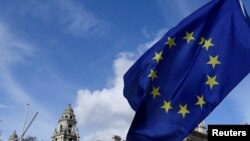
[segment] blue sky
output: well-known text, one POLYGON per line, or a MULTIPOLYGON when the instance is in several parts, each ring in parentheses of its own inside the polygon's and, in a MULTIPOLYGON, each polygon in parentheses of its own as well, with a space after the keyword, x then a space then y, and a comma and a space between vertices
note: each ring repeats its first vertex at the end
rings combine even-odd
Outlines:
MULTIPOLYGON (((87 0, 83 1, 77 0, 30 0, 22 1, 10 0, 6 1, 0 0, 0 103, 0 127, 2 131, 2 137, 5 141, 14 130, 20 135, 26 103, 30 103, 28 115, 28 122, 38 110, 39 114, 26 135, 37 136, 39 140, 49 140, 65 107, 70 103, 74 106, 78 121, 78 125, 82 141, 99 140, 111 140, 112 135, 119 134, 124 139, 134 114, 122 94, 123 85, 122 76, 135 60, 139 56, 162 36, 169 29, 175 26, 178 22, 198 8, 210 0, 142 0, 138 1, 126 0, 121 1, 113 0, 87 0)), ((250 97, 250 76, 248 75, 205 120, 207 124, 241 124, 250 121, 250 115, 248 104, 250 97)), ((246 9, 250 10, 250 1, 243 0, 246 9)))

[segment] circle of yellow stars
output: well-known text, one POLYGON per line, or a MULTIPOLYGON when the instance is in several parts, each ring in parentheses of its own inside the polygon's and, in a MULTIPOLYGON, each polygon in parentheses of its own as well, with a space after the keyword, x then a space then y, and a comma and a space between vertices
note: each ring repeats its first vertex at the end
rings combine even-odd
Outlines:
MULTIPOLYGON (((210 38, 207 39, 201 36, 199 41, 198 44, 199 45, 203 48, 204 48, 206 52, 212 47, 214 46, 214 43, 211 41, 214 39, 210 38)), ((208 74, 207 73, 206 79, 208 80, 204 83, 210 88, 208 89, 213 90, 214 86, 219 85, 219 82, 217 82, 217 76, 212 76, 208 74)), ((209 59, 208 62, 206 62, 207 65, 211 65, 212 69, 216 69, 217 65, 221 64, 220 60, 219 62, 219 56, 218 54, 214 56, 213 55, 209 55, 209 59)), ((179 109, 178 114, 180 114, 183 118, 184 119, 190 112, 188 109, 188 105, 186 104, 179 104, 179 109)), ((202 110, 204 105, 206 104, 205 97, 204 99, 204 94, 200 95, 196 95, 197 101, 195 104, 197 106, 202 110)), ((164 110, 167 114, 170 110, 174 109, 171 104, 171 102, 170 100, 168 101, 164 99, 163 100, 163 104, 160 108, 164 110)), ((166 42, 165 43, 166 47, 167 45, 169 49, 171 49, 176 46, 177 46, 176 41, 176 37, 168 37, 166 42)), ((194 40, 195 40, 194 33, 195 32, 190 32, 186 31, 186 34, 182 39, 186 41, 187 45, 188 44, 194 40)), ((150 94, 152 95, 153 99, 157 99, 156 98, 161 96, 160 91, 160 87, 153 86, 150 94)), ((164 59, 162 50, 158 52, 155 52, 154 57, 152 58, 157 64, 164 59)), ((148 77, 153 81, 158 78, 157 71, 153 69, 151 69, 149 74, 148 77)))

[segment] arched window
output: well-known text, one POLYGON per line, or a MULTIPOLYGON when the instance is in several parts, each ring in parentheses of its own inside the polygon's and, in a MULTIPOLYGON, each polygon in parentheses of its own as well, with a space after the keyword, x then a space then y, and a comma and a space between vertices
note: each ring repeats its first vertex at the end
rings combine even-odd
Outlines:
POLYGON ((72 127, 72 125, 70 123, 68 127, 68 132, 71 133, 72 127))

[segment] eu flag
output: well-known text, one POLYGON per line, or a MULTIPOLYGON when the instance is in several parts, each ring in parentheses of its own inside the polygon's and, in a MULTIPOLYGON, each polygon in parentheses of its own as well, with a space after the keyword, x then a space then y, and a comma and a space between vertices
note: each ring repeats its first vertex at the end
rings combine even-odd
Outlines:
POLYGON ((136 111, 134 119, 127 135, 127 141, 181 141, 206 117, 211 113, 214 109, 225 97, 250 71, 250 20, 239 0, 214 0, 202 7, 179 23, 178 25, 170 30, 154 45, 143 55, 137 61, 124 75, 124 94, 132 108, 136 111))

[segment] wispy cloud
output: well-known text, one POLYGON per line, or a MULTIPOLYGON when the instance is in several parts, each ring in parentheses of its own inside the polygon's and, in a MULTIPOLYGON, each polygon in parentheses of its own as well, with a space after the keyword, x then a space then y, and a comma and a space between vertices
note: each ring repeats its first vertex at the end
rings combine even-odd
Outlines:
POLYGON ((13 99, 19 102, 29 101, 29 99, 27 96, 16 83, 10 72, 11 72, 10 68, 12 68, 14 64, 20 63, 24 63, 26 59, 32 56, 33 56, 33 46, 23 41, 19 38, 12 34, 8 27, 4 24, 0 22, 0 56, 1 54, 0 63, 0 67, 1 71, 0 75, 0 79, 2 83, 0 85, 6 92, 12 96, 13 96, 13 99))
POLYGON ((79 124, 81 136, 83 136, 83 141, 102 140, 111 140, 112 135, 120 135, 124 140, 132 120, 134 113, 126 100, 123 96, 123 76, 128 69, 134 62, 143 52, 154 44, 162 35, 162 30, 154 36, 155 38, 148 42, 139 45, 138 49, 135 53, 129 52, 123 52, 119 53, 117 58, 113 62, 113 66, 114 78, 109 82, 108 82, 107 86, 100 90, 95 90, 91 91, 88 89, 82 89, 78 91, 76 102, 75 110, 77 119, 79 124))
POLYGON ((141 30, 143 35, 147 38, 151 37, 150 36, 150 34, 148 32, 147 26, 143 27, 141 30))
POLYGON ((192 6, 189 6, 189 2, 187 1, 179 0, 174 1, 176 2, 176 6, 177 8, 175 9, 178 9, 178 14, 179 12, 180 16, 186 16, 192 12, 193 11, 189 8, 192 6))
POLYGON ((93 13, 83 6, 80 6, 76 4, 71 1, 57 1, 57 2, 59 5, 59 9, 61 13, 60 20, 60 22, 64 23, 68 28, 69 31, 74 34, 83 34, 81 33, 87 34, 91 34, 95 33, 102 34, 106 32, 109 28, 110 23, 106 21, 101 19, 100 17, 96 17, 94 13, 93 13))
POLYGON ((32 46, 24 42, 17 37, 12 35, 10 32, 11 32, 5 24, 1 23, 0 24, 0 57, 1 55, 0 62, 0 67, 1 69, 5 68, 5 69, 11 65, 14 65, 12 64, 23 62, 26 57, 29 57, 33 55, 32 53, 33 51, 32 46))
POLYGON ((165 34, 168 29, 164 28, 165 29, 162 29, 157 32, 153 34, 149 34, 149 36, 153 38, 153 39, 149 41, 138 45, 137 50, 137 52, 133 54, 136 54, 138 56, 142 55, 145 51, 147 49, 148 49, 153 46, 156 42, 160 40, 161 37, 165 34))
MULTIPOLYGON (((0 81, 1 95, 0 95, 2 99, 8 99, 8 101, 4 101, 6 105, 0 105, 0 108, 10 108, 13 110, 8 110, 9 114, 13 111, 17 112, 13 115, 20 115, 23 111, 19 109, 13 107, 25 105, 27 102, 32 103, 33 108, 35 109, 43 114, 39 119, 36 124, 40 125, 35 131, 39 130, 43 134, 41 131, 48 130, 51 125, 45 122, 51 118, 50 114, 40 105, 40 103, 33 99, 29 93, 24 89, 16 79, 13 73, 13 69, 14 71, 18 65, 24 64, 28 62, 28 59, 31 59, 35 54, 34 50, 35 46, 20 38, 16 36, 14 32, 10 30, 6 24, 0 22, 0 56, 1 54, 0 61, 0 81)), ((9 123, 4 126, 6 134, 10 134, 14 130, 19 130, 17 126, 21 123, 16 118, 21 116, 13 117, 8 117, 8 115, 4 115, 2 118, 8 119, 10 121, 14 121, 9 123)))
POLYGON ((66 33, 70 33, 70 34, 79 36, 82 35, 101 35, 107 32, 110 28, 110 22, 97 16, 95 13, 88 10, 87 6, 79 2, 75 1, 50 0, 45 0, 41 1, 37 0, 26 0, 29 2, 16 2, 11 5, 8 5, 8 9, 5 9, 5 13, 0 14, 2 15, 6 14, 9 17, 15 15, 22 17, 31 18, 36 20, 42 25, 47 25, 51 23, 55 24, 57 29, 66 33))
POLYGON ((177 22, 181 20, 185 17, 191 14, 192 12, 200 7, 202 3, 204 4, 209 1, 203 0, 193 0, 192 2, 185 0, 174 0, 176 1, 170 0, 157 0, 158 5, 161 11, 162 11, 162 15, 164 18, 165 22, 172 26, 176 25, 176 21, 177 22))
POLYGON ((1 105, 0 103, 0 108, 7 108, 7 106, 5 105, 1 105))

